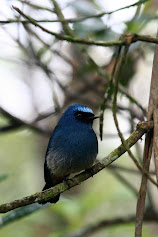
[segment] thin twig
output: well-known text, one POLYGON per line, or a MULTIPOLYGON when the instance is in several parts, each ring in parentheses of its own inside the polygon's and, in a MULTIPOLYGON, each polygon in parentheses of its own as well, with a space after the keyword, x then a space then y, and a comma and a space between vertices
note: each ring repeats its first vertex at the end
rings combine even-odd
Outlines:
POLYGON ((0 127, 0 135, 5 133, 6 132, 10 132, 16 129, 18 129, 22 127, 22 124, 16 123, 15 123, 2 127, 0 127))
MULTIPOLYGON (((155 166, 156 173, 157 183, 158 181, 158 108, 157 108, 155 109, 154 110, 154 114, 153 119, 154 117, 154 136, 153 134, 154 138, 153 137, 154 141, 153 139, 154 156, 155 166)), ((158 96, 158 93, 157 94, 158 96)))
MULTIPOLYGON (((116 12, 132 7, 137 6, 148 1, 149 0, 142 0, 133 4, 117 9, 113 11, 107 12, 103 12, 96 14, 82 17, 78 18, 76 18, 60 19, 54 20, 46 19, 36 20, 36 22, 41 23, 51 23, 55 22, 66 23, 74 23, 83 21, 88 19, 95 18, 100 18, 104 16, 105 15, 110 15, 116 12)), ((24 2, 26 1, 19 0, 19 1, 28 5, 36 9, 49 11, 53 13, 55 12, 52 9, 44 7, 42 7, 39 5, 33 4, 29 2, 24 2)), ((17 23, 30 23, 30 21, 28 20, 9 19, 7 20, 1 20, 0 23, 4 24, 17 23)))
MULTIPOLYGON (((146 194, 147 184, 147 179, 145 175, 143 173, 142 177, 141 184, 138 196, 136 212, 136 218, 135 233, 135 237, 141 237, 142 235, 142 228, 143 220, 145 205, 146 194)), ((153 142, 151 138, 152 138, 152 132, 149 132, 146 137, 145 142, 144 152, 143 167, 148 173, 149 169, 149 168, 152 151, 153 142)))
POLYGON ((31 7, 37 10, 37 9, 40 10, 48 11, 52 13, 54 13, 53 9, 45 7, 43 7, 40 5, 34 4, 28 1, 20 0, 18 0, 18 1, 31 7))
POLYGON ((69 26, 67 21, 66 23, 65 20, 65 19, 63 14, 58 4, 55 0, 51 0, 54 6, 54 8, 59 20, 62 24, 63 28, 65 34, 68 35, 73 36, 73 32, 69 26))
POLYGON ((33 213, 46 207, 47 206, 51 205, 49 204, 41 205, 37 203, 33 203, 35 204, 32 204, 28 206, 21 207, 15 210, 14 210, 6 215, 2 216, 0 219, 0 228, 1 228, 13 222, 18 220, 31 214, 32 213, 33 213))
POLYGON ((119 127, 119 125, 117 117, 117 94, 118 90, 119 76, 123 66, 125 63, 126 56, 129 48, 130 43, 129 45, 125 46, 125 48, 118 67, 115 78, 116 81, 115 82, 114 92, 113 107, 112 109, 114 121, 116 126, 117 131, 122 143, 125 147, 129 155, 132 159, 136 166, 140 171, 148 176, 148 178, 152 183, 156 184, 155 180, 150 176, 148 172, 146 172, 145 168, 144 170, 137 160, 129 148, 119 127))
MULTIPOLYGON (((112 164, 107 168, 110 169, 114 169, 129 173, 134 174, 141 175, 141 172, 140 174, 139 170, 134 169, 130 168, 117 165, 112 164)), ((150 171, 150 175, 155 175, 155 171, 150 171)), ((136 142, 135 146, 137 144, 136 142)))
POLYGON ((111 169, 112 174, 116 177, 117 181, 121 181, 119 182, 129 189, 132 193, 132 195, 133 193, 136 198, 138 194, 138 191, 127 179, 122 176, 122 174, 121 174, 116 170, 118 169, 111 169))
MULTIPOLYGON (((148 204, 148 205, 151 210, 154 210, 155 209, 155 205, 153 199, 151 191, 151 188, 149 184, 147 187, 147 190, 148 204)), ((143 155, 140 149, 140 143, 136 143, 136 146, 135 146, 138 159, 141 165, 142 165, 143 157, 143 155)), ((153 171, 151 172, 149 173, 152 174, 155 176, 155 171, 153 171)), ((142 175, 140 172, 138 173, 141 175, 142 175)), ((132 122, 133 124, 133 121, 132 122)))
MULTIPOLYGON (((85 237, 90 236, 96 232, 104 228, 110 227, 114 225, 123 225, 136 222, 135 221, 135 216, 131 215, 133 216, 122 217, 110 220, 106 220, 98 222, 99 223, 92 224, 87 227, 83 228, 78 231, 77 231, 73 234, 66 235, 66 236, 67 237, 85 237)), ((146 215, 144 220, 146 221, 144 222, 158 222, 158 216, 153 213, 153 216, 150 216, 146 215)), ((63 236, 64 237, 65 237, 65 235, 63 236)))
MULTIPOLYGON (((37 132, 39 132, 46 135, 50 135, 51 133, 50 131, 42 128, 38 126, 35 122, 29 123, 28 122, 23 120, 19 118, 14 115, 13 115, 4 109, 5 108, 0 107, 0 112, 6 116, 13 121, 13 123, 17 125, 18 126, 26 126, 33 130, 37 132)), ((37 117, 36 120, 38 120, 37 117)), ((14 126, 16 125, 11 125, 14 126)))
POLYGON ((153 138, 153 142, 154 156, 155 166, 157 182, 158 182, 158 82, 157 78, 158 72, 158 47, 156 47, 155 52, 156 55, 157 53, 157 57, 155 57, 154 61, 154 65, 152 66, 156 69, 154 70, 153 71, 153 77, 155 77, 155 90, 154 95, 155 93, 154 104, 154 108, 153 117, 154 123, 153 138))
POLYGON ((117 50, 115 62, 113 68, 111 75, 111 77, 105 87, 104 96, 104 98, 100 106, 100 119, 99 128, 100 134, 100 138, 102 141, 103 130, 104 114, 104 112, 107 106, 107 102, 110 98, 110 93, 113 82, 115 72, 119 59, 121 50, 121 46, 119 46, 118 50, 117 50))
POLYGON ((146 111, 138 101, 132 96, 128 93, 122 85, 119 85, 119 91, 124 95, 133 103, 136 105, 137 105, 137 107, 141 109, 145 117, 146 114, 146 111))

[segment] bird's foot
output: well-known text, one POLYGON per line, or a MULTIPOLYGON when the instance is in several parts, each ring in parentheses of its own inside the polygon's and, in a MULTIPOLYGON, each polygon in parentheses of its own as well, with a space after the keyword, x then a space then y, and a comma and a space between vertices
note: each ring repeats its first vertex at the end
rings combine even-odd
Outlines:
POLYGON ((92 167, 87 169, 84 171, 88 171, 91 175, 92 178, 94 174, 93 172, 93 168, 92 167))
POLYGON ((71 188, 70 183, 71 180, 72 182, 72 179, 64 178, 64 180, 63 181, 67 184, 69 189, 71 188))

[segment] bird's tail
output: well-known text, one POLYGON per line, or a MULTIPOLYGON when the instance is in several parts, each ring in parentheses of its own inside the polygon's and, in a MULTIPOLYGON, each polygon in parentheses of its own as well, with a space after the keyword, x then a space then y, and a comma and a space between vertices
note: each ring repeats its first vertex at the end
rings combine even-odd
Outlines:
MULTIPOLYGON (((60 194, 58 195, 57 196, 46 201, 43 201, 39 203, 41 204, 46 204, 47 202, 54 203, 55 203, 59 200, 60 194)), ((52 185, 49 185, 47 182, 42 190, 43 191, 52 187, 52 185)))

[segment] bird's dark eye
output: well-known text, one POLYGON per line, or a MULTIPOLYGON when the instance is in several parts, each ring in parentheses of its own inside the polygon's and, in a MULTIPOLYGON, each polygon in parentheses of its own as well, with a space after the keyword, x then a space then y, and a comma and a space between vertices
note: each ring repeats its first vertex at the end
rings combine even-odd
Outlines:
POLYGON ((80 114, 79 112, 76 116, 79 118, 83 117, 82 116, 81 112, 80 114))
POLYGON ((81 111, 75 111, 75 114, 74 114, 77 120, 81 122, 86 123, 92 124, 94 115, 93 113, 81 111))

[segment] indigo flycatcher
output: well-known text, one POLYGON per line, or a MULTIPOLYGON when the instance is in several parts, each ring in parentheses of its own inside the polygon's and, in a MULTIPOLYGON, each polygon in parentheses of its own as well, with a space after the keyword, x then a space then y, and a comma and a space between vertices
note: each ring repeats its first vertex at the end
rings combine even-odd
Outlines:
MULTIPOLYGON (((94 119, 98 118, 89 107, 83 105, 77 104, 72 104, 66 109, 54 130, 50 138, 45 158, 44 171, 44 176, 46 184, 43 189, 44 190, 54 186, 60 183, 67 178, 70 174, 82 171, 82 170, 89 169, 93 164, 96 158, 98 151, 98 143, 96 135, 92 127, 94 119)), ((47 201, 55 204, 59 200, 59 195, 47 201)), ((46 203, 45 201, 42 203, 46 203)))

